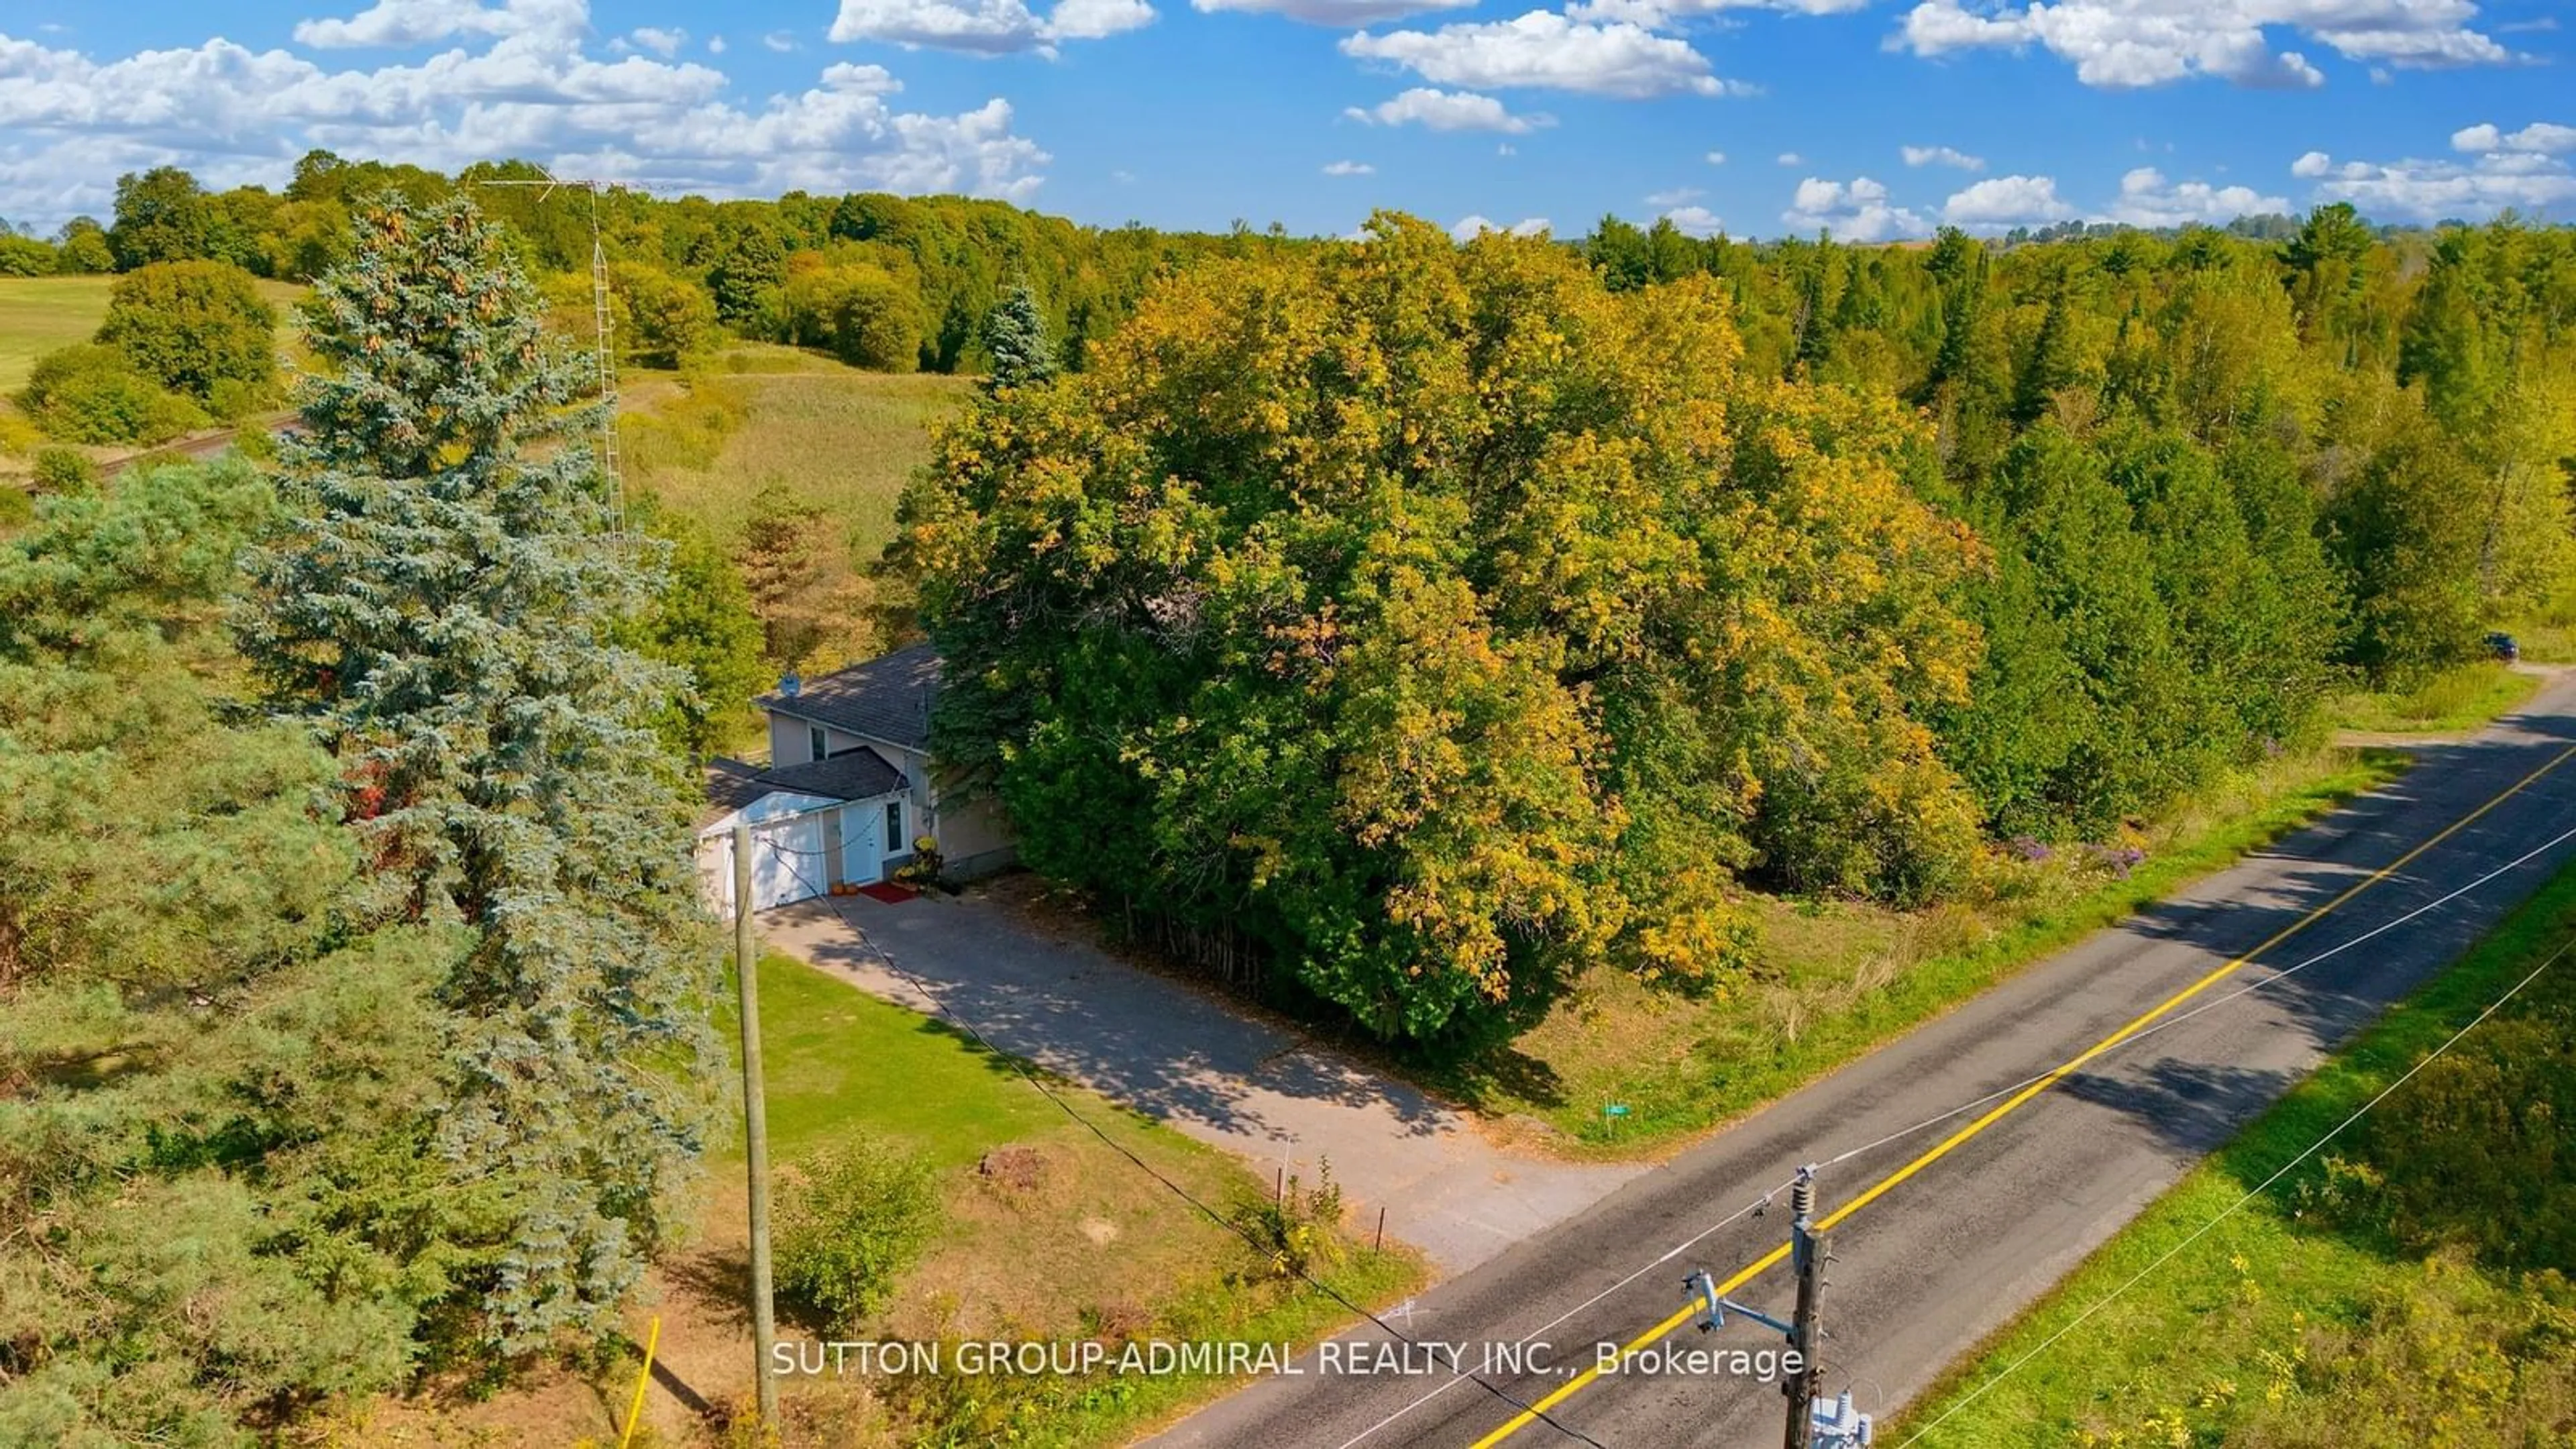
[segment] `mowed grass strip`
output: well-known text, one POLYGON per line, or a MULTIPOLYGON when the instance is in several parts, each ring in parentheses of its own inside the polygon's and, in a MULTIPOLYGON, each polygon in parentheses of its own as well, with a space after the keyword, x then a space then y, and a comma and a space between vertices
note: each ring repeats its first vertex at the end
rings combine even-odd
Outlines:
POLYGON ((1482 1060, 1429 1069, 1428 1084, 1489 1114, 1535 1118, 1571 1156, 1613 1158, 1653 1154, 1776 1099, 1885 1043, 2056 951, 2308 824, 2344 801, 2396 776, 2407 762, 2398 752, 2326 750, 2289 756, 2241 776, 2143 834, 2144 860, 2125 872, 2096 863, 2081 847, 2060 847, 2046 863, 1997 862, 1975 899, 1910 913, 1849 901, 1754 899, 1762 924, 1761 960, 1752 978, 1728 993, 1706 994, 1648 984, 1616 969, 1594 969, 1530 1033, 1482 1060))
MULTIPOLYGON (((1262 1276, 1243 1240, 1200 1213, 1042 1096, 1009 1063, 949 1026, 874 997, 795 959, 771 953, 760 964, 763 1058, 774 1168, 860 1134, 905 1145, 937 1168, 943 1205, 934 1239, 871 1335, 912 1339, 1077 1339, 1106 1334, 1304 1343, 1338 1328, 1350 1315, 1326 1295, 1262 1276), (993 1154, 1000 1172, 979 1169, 993 1154)), ((875 1433, 914 1443, 936 1430, 954 1441, 1076 1446, 1127 1442, 1146 1424, 1184 1411, 1233 1385, 1227 1378, 1098 1378, 976 1383, 957 1395, 916 1385, 892 1418, 881 1395, 824 1379, 797 1382, 789 1444, 862 1442, 875 1433)), ((1111 1139, 1223 1214, 1272 1192, 1231 1157, 1072 1083, 1049 1077, 1047 1086, 1111 1139)), ((1425 1272, 1410 1253, 1368 1253, 1354 1244, 1326 1280, 1356 1302, 1381 1304, 1420 1285, 1425 1272)), ((738 1130, 712 1164, 706 1249, 730 1262, 743 1238, 738 1130)))
MULTIPOLYGON (((2562 1445, 2576 1429, 2576 1295, 2557 1273, 2525 1277, 2479 1268, 2461 1252, 2408 1253, 2320 1208, 2319 1187, 2336 1177, 2362 1191, 2422 1169, 2374 1149, 2366 1118, 2187 1247, 2182 1244, 2370 1101, 2576 935, 2576 867, 2567 868, 2457 963, 2387 1015, 2109 1241, 2040 1302, 1961 1359, 1897 1423, 1880 1425, 1878 1443, 1899 1446, 1950 1413, 1921 1440, 1926 1449, 1979 1449, 2047 1445, 2562 1445), (2079 1324, 2075 1320, 2177 1247, 2182 1251, 2079 1324), (2005 1378, 1997 1376, 2035 1350, 2039 1355, 2005 1378), (2422 1423, 2391 1422, 2420 1410, 2422 1423)), ((2576 957, 2561 957, 2516 1002, 2463 1039, 2453 1058, 2473 1056, 2481 1037, 2521 1015, 2564 1015, 2576 997, 2576 957)), ((2399 1088, 2373 1115, 2398 1113, 2433 1080, 2430 1070, 2399 1088)))
POLYGON ((2444 670, 2411 689, 2348 694, 2334 701, 2330 713, 2342 728, 2369 733, 2444 733, 2477 728, 2529 701, 2544 681, 2538 675, 2512 670, 2498 662, 2481 661, 2444 670))

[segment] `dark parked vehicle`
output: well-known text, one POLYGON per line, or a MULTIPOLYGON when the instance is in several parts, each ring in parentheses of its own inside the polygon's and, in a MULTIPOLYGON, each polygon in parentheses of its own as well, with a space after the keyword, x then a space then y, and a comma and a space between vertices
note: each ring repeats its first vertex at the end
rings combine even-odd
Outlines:
POLYGON ((2519 642, 2511 634, 2500 632, 2491 632, 2484 637, 2491 657, 2500 662, 2511 663, 2519 660, 2519 642))

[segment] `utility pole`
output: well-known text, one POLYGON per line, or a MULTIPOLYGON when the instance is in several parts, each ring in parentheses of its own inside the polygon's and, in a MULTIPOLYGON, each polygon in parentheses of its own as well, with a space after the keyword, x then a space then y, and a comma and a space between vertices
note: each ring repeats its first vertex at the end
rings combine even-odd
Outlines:
POLYGON ((775 1338, 770 1232, 770 1185, 757 990, 757 951, 752 922, 753 884, 753 837, 749 824, 737 821, 733 834, 733 893, 748 1180, 750 1255, 757 1405, 762 1429, 774 1432, 778 1424, 777 1387, 771 1370, 775 1338))
POLYGON ((1822 1337, 1820 1306, 1825 1264, 1831 1260, 1827 1238, 1814 1230, 1814 1165, 1801 1167, 1792 1189, 1793 1228, 1790 1247, 1798 1284, 1793 1318, 1787 1322, 1719 1294, 1717 1282, 1704 1267, 1683 1280, 1701 1310, 1696 1324, 1703 1333, 1723 1327, 1729 1312, 1780 1333, 1792 1349, 1798 1367, 1782 1376, 1781 1390, 1788 1403, 1785 1449, 1868 1449, 1874 1432, 1870 1416, 1856 1411, 1848 1390, 1830 1404, 1816 1398, 1821 1379, 1818 1355, 1822 1337))
POLYGON ((1798 1279, 1790 1342, 1799 1359, 1797 1371, 1784 1377, 1783 1390, 1789 1399, 1785 1441, 1786 1449, 1812 1449, 1814 1428, 1813 1400, 1821 1377, 1816 1363, 1821 1333, 1819 1324, 1823 1266, 1828 1258, 1826 1239, 1813 1231, 1814 1168, 1802 1167, 1792 1190, 1792 1263, 1798 1279))

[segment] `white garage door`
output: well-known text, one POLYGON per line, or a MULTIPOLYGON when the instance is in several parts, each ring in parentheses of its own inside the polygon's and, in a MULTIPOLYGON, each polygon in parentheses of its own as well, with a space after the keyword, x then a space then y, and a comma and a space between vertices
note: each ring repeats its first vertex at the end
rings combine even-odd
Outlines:
MULTIPOLYGON (((823 894, 828 871, 824 851, 824 811, 753 826, 753 890, 755 910, 765 910, 823 894)), ((732 832, 726 831, 705 836, 699 859, 709 901, 720 916, 730 916, 733 908, 732 832)))
POLYGON ((819 813, 794 817, 753 829, 754 861, 753 877, 755 910, 764 910, 824 894, 827 884, 823 815, 819 813))

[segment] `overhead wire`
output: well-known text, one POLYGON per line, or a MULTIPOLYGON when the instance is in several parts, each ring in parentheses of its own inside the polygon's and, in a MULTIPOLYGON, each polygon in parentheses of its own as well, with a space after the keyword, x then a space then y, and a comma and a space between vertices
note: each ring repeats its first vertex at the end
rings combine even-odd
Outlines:
POLYGON ((1903 1449, 1919 1441, 2030 1362, 2259 1197, 2356 1123, 2473 1032, 2576 946, 2576 940, 2566 942, 2448 1038, 2324 1134, 2198 1228, 2009 1364, 1908 1436, 1896 1449, 1903 1449))

